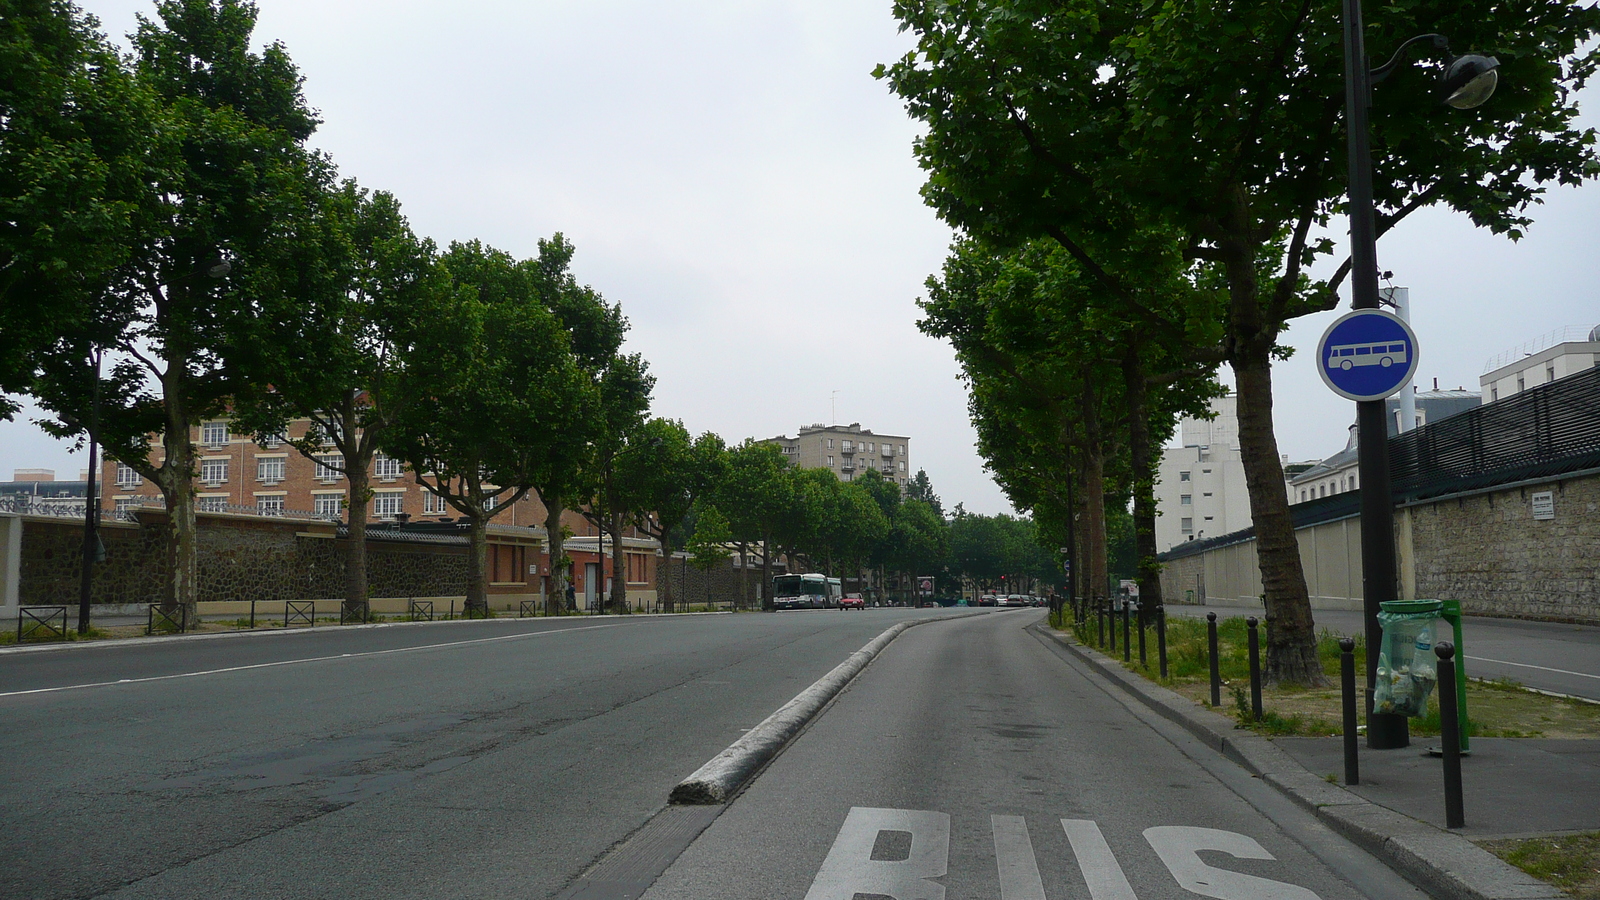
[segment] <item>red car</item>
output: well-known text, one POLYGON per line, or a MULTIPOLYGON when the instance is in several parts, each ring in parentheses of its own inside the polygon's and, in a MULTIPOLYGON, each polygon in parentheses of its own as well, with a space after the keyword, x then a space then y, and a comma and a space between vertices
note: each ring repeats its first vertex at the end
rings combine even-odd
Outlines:
POLYGON ((852 608, 864 610, 865 606, 864 598, 858 593, 854 594, 847 594, 842 597, 839 602, 839 609, 848 609, 852 608))

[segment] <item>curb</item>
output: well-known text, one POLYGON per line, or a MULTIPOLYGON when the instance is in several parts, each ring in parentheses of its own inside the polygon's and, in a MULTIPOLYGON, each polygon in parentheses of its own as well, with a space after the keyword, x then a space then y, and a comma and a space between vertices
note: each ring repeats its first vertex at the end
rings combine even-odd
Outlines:
POLYGON ((1130 695, 1273 787, 1317 817, 1335 831, 1383 861, 1409 881, 1441 900, 1564 900, 1568 895, 1508 864, 1458 834, 1389 810, 1310 772, 1265 737, 1235 729, 1232 721, 1196 705, 1193 701, 1123 668, 1120 663, 1047 626, 1034 626, 1038 632, 1050 637, 1130 695))
POLYGON ((709 805, 726 803, 752 776, 771 760, 845 687, 891 642, 908 628, 933 622, 946 621, 985 614, 979 611, 898 623, 883 632, 785 704, 735 742, 675 786, 669 794, 669 803, 676 805, 709 805))
POLYGON ((15 654, 61 652, 80 650, 141 647, 164 643, 323 633, 333 630, 366 630, 401 627, 447 626, 456 624, 493 622, 508 623, 535 621, 550 618, 581 621, 593 618, 628 619, 671 619, 694 616, 718 616, 733 615, 728 612, 715 611, 698 613, 637 613, 624 616, 584 616, 480 618, 425 621, 401 621, 324 626, 320 629, 311 626, 305 627, 190 633, 158 636, 150 635, 116 638, 17 645, 0 647, 0 657, 15 654))

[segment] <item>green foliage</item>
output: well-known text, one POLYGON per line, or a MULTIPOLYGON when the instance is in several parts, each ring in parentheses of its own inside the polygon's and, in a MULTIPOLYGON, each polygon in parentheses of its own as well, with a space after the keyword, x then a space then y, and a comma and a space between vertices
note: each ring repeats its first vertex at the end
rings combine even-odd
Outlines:
POLYGON ((732 531, 727 519, 715 506, 705 505, 699 510, 694 533, 690 538, 686 548, 690 554, 690 563, 703 572, 709 572, 728 560, 732 555, 726 544, 732 540, 732 531))

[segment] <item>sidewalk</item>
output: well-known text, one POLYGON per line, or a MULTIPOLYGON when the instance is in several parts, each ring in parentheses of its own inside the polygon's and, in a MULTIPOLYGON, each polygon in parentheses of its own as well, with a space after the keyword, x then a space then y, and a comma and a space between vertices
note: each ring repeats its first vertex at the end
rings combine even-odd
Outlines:
POLYGON ((1349 788, 1325 779, 1330 773, 1343 780, 1342 738, 1268 738, 1235 727, 1235 722, 1124 668, 1120 662, 1083 645, 1070 636, 1042 624, 1035 627, 1086 662, 1132 699, 1169 719, 1267 783, 1440 900, 1553 900, 1567 895, 1512 867, 1470 840, 1600 829, 1600 740, 1473 739, 1473 755, 1463 760, 1465 829, 1444 830, 1442 761, 1425 755, 1428 740, 1418 739, 1408 748, 1386 751, 1360 750, 1361 785, 1349 788))
MULTIPOLYGON (((1600 740, 1472 738, 1470 755, 1462 758, 1465 827, 1455 832, 1474 839, 1541 836, 1566 832, 1600 830, 1600 740)), ((1425 753, 1427 746, 1437 746, 1437 738, 1414 739, 1410 748, 1384 751, 1361 749, 1359 756, 1361 785, 1344 788, 1374 803, 1444 829, 1442 761, 1425 753)), ((1272 741, 1312 773, 1343 775, 1342 738, 1309 738, 1291 737, 1272 741)))

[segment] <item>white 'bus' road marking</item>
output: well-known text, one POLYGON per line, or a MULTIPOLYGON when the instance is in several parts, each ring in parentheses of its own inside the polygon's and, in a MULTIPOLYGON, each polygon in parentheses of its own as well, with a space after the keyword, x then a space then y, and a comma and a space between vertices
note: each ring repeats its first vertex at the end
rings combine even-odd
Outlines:
POLYGON ((941 812, 852 807, 804 900, 852 900, 858 894, 884 895, 900 900, 945 900, 945 887, 933 880, 947 874, 951 816, 941 812), (902 860, 872 860, 872 852, 881 831, 907 832, 911 837, 907 858, 902 860))
POLYGON ((1473 661, 1527 668, 1561 674, 1594 679, 1600 679, 1600 675, 1582 673, 1530 664, 1519 663, 1472 656, 1466 656, 1465 658, 1473 661))
POLYGON ((391 649, 276 661, 272 662, 165 675, 34 689, 0 693, 0 698, 101 687, 143 683, 228 673, 305 663, 395 654, 417 651, 453 647, 607 628, 620 627, 619 624, 587 626, 424 645, 391 649))
POLYGON ((1046 900, 1040 873, 1024 817, 1016 816, 990 815, 998 870, 1001 900, 1046 900))
POLYGON ((1246 835, 1217 829, 1186 826, 1158 826, 1144 830, 1144 836, 1181 887, 1193 893, 1219 900, 1320 900, 1318 895, 1306 888, 1207 865, 1199 856, 1199 851, 1219 851, 1241 859, 1276 860, 1273 856, 1254 839, 1246 835))
POLYGON ((1089 820, 1061 819, 1061 822, 1086 883, 1091 900, 1137 900, 1132 888, 1095 821, 1089 820))

